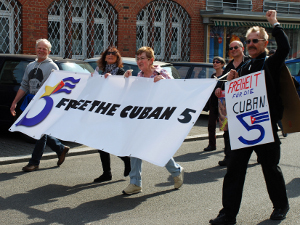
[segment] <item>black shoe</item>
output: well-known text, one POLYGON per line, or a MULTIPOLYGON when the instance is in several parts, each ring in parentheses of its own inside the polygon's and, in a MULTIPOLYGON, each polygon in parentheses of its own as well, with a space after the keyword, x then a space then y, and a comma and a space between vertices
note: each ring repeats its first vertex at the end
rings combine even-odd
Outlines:
POLYGON ((101 176, 95 179, 94 178, 94 182, 103 182, 107 181, 112 180, 112 175, 110 174, 102 174, 101 176))
POLYGON ((282 133, 283 137, 287 137, 287 133, 284 133, 282 130, 282 133))
POLYGON ((260 164, 261 164, 261 162, 259 158, 257 156, 257 163, 260 164))
POLYGON ((275 207, 270 217, 271 220, 282 220, 286 218, 286 215, 289 210, 289 206, 288 206, 284 208, 278 208, 276 209, 275 207))
POLYGON ((209 223, 213 225, 232 225, 236 224, 236 218, 229 218, 225 215, 227 214, 221 213, 217 216, 217 218, 210 220, 209 223))
POLYGON ((228 218, 224 213, 220 213, 217 217, 217 218, 214 219, 209 221, 210 224, 215 225, 225 225, 236 224, 236 219, 234 218, 228 218))
POLYGON ((224 159, 224 160, 218 162, 219 166, 227 166, 228 162, 227 164, 227 160, 224 159))
POLYGON ((216 147, 211 146, 209 145, 208 147, 204 148, 204 151, 211 151, 216 150, 216 147))

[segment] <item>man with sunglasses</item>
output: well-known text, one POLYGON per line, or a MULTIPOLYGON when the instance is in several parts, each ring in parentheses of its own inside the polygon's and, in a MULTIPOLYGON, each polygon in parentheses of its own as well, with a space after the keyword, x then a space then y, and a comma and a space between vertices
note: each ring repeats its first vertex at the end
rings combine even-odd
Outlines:
POLYGON ((280 167, 278 166, 280 158, 280 141, 277 132, 277 121, 282 118, 283 108, 279 94, 280 74, 280 70, 285 61, 290 49, 288 38, 277 20, 275 10, 269 10, 266 14, 268 22, 273 26, 272 35, 275 39, 278 47, 275 54, 267 58, 267 52, 266 48, 268 43, 268 35, 264 28, 260 27, 253 27, 248 30, 246 34, 248 52, 252 59, 245 63, 239 71, 231 70, 227 78, 229 80, 255 72, 263 70, 265 71, 266 86, 273 132, 274 138, 274 142, 231 151, 230 160, 227 166, 227 172, 224 178, 223 187, 223 195, 222 199, 223 207, 216 218, 209 221, 212 225, 220 225, 235 224, 237 215, 241 204, 243 188, 249 160, 253 151, 255 151, 260 160, 267 188, 274 209, 270 217, 271 220, 281 220, 285 219, 289 206, 284 179, 280 167))
MULTIPOLYGON (((227 65, 223 72, 224 75, 228 73, 232 70, 238 71, 244 63, 250 59, 250 57, 249 56, 245 56, 244 53, 244 47, 242 42, 240 41, 232 41, 229 46, 230 53, 233 58, 227 65)), ((229 156, 231 151, 230 144, 229 135, 228 131, 224 131, 223 137, 224 139, 224 146, 225 144, 224 152, 225 156, 223 160, 217 163, 221 166, 227 166, 229 160, 229 156)), ((215 90, 215 95, 219 98, 221 95, 221 91, 224 90, 224 82, 228 77, 224 77, 222 81, 224 81, 222 82, 218 82, 216 92, 215 90)))

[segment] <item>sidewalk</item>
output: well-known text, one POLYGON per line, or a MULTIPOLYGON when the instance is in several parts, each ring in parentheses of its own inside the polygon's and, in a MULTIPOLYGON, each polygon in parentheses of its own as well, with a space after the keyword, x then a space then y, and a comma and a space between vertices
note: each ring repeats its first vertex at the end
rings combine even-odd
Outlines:
MULTIPOLYGON (((0 140, 0 165, 10 164, 14 163, 23 162, 28 162, 31 157, 31 154, 34 147, 34 144, 27 143, 21 139, 18 133, 4 132, 6 133, 1 133, 0 140)), ((190 141, 203 140, 208 139, 208 133, 207 129, 208 119, 208 113, 202 112, 198 120, 191 130, 189 134, 185 139, 184 142, 190 141)), ((71 148, 68 154, 68 156, 85 154, 89 154, 96 153, 98 149, 91 148, 87 146, 71 142, 62 142, 66 145, 70 146, 71 148)), ((57 157, 55 152, 54 152, 47 146, 43 155, 43 159, 51 159, 57 157)), ((223 132, 219 132, 218 126, 216 134, 217 138, 222 137, 223 132)))

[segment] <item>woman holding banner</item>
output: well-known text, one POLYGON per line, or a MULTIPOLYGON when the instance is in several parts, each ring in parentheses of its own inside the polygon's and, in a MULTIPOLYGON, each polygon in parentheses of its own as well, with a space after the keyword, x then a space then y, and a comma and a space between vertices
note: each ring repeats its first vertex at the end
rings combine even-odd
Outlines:
MULTIPOLYGON (((114 47, 108 47, 102 54, 100 58, 97 62, 98 67, 95 70, 94 74, 102 71, 101 75, 104 75, 106 79, 109 75, 123 75, 125 72, 123 68, 122 69, 123 65, 120 53, 119 52, 116 47, 112 46, 114 47)), ((112 178, 110 163, 110 154, 101 150, 98 150, 102 164, 103 172, 104 173, 93 181, 96 182, 102 182, 111 180, 112 178)), ((120 157, 123 161, 125 165, 124 176, 128 176, 131 169, 130 162, 130 157, 120 157)))
MULTIPOLYGON (((138 66, 141 71, 138 73, 137 77, 153 78, 154 82, 156 82, 162 79, 172 79, 170 75, 169 75, 167 71, 158 66, 153 65, 154 59, 154 52, 152 48, 143 46, 137 52, 136 60, 138 66)), ((142 191, 142 182, 141 178, 142 166, 142 160, 138 158, 131 157, 131 170, 129 174, 130 178, 130 184, 123 190, 123 194, 131 195, 132 194, 138 193, 142 191)), ((165 167, 171 174, 174 180, 174 189, 178 189, 182 186, 183 182, 183 173, 184 173, 183 169, 180 165, 175 162, 172 157, 168 162, 165 167)), ((123 76, 128 77, 132 75, 131 71, 129 69, 123 76)))

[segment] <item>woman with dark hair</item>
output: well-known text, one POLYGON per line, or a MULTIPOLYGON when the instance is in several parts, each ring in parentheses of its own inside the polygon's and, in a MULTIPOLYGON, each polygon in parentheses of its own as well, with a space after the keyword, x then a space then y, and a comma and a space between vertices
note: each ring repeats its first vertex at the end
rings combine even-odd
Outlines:
MULTIPOLYGON (((123 68, 122 69, 123 65, 120 53, 119 52, 116 47, 112 46, 113 47, 108 47, 102 54, 100 58, 97 62, 98 67, 94 70, 96 71, 100 74, 105 76, 106 79, 109 75, 123 75, 125 72, 123 68)), ((103 172, 103 174, 99 177, 94 180, 94 182, 102 182, 111 180, 112 178, 110 163, 110 154, 101 150, 98 150, 102 164, 103 172)), ((118 157, 123 160, 125 165, 124 176, 128 176, 131 169, 130 162, 130 157, 118 157)))
POLYGON ((95 72, 96 70, 99 74, 106 75, 105 77, 106 77, 110 74, 111 75, 123 75, 125 72, 123 68, 122 69, 123 65, 120 53, 119 52, 116 47, 112 46, 113 47, 108 47, 101 55, 101 56, 97 62, 98 67, 96 67, 95 72))
MULTIPOLYGON (((218 118, 218 99, 215 95, 213 90, 211 97, 208 101, 209 114, 208 125, 209 143, 207 147, 203 149, 205 150, 203 151, 212 151, 216 150, 216 125, 218 118)), ((213 58, 213 68, 214 68, 216 72, 211 75, 211 78, 217 77, 217 78, 221 76, 223 72, 223 68, 225 64, 225 60, 221 57, 217 56, 213 58)))

